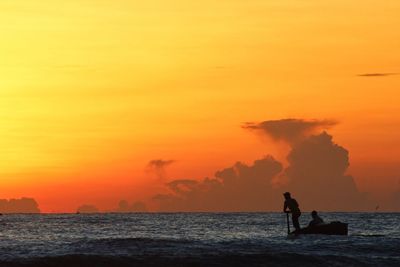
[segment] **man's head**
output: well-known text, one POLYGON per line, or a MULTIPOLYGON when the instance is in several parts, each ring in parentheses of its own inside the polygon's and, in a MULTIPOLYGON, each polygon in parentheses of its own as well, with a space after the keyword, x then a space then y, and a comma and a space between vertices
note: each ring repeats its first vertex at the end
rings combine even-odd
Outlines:
POLYGON ((283 194, 285 199, 290 199, 291 197, 291 196, 290 192, 286 192, 283 194))
POLYGON ((311 215, 314 219, 318 214, 317 215, 317 211, 314 210, 314 211, 311 212, 311 215))

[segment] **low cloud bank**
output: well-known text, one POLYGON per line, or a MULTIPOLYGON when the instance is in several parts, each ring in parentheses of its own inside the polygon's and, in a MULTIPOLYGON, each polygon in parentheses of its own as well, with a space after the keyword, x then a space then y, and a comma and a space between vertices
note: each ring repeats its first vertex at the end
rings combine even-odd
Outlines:
POLYGON ((121 200, 116 210, 113 211, 116 212, 122 213, 139 212, 146 212, 148 211, 146 206, 145 203, 144 203, 140 201, 134 202, 130 204, 129 202, 125 200, 121 200))
POLYGON ((78 206, 77 213, 99 213, 99 211, 97 207, 93 205, 83 204, 85 205, 83 205, 79 207, 78 206))
POLYGON ((115 208, 111 210, 102 211, 100 210, 94 205, 85 204, 78 207, 77 212, 77 213, 84 214, 107 212, 119 213, 123 213, 144 212, 148 212, 147 206, 144 202, 138 201, 131 203, 125 200, 121 200, 118 204, 119 205, 115 208))
POLYGON ((347 150, 334 142, 332 137, 324 129, 334 126, 336 122, 328 120, 314 120, 286 119, 282 120, 266 121, 259 123, 247 123, 242 127, 248 130, 261 132, 276 141, 289 143, 290 149, 287 159, 289 166, 284 169, 281 163, 271 156, 267 156, 249 165, 239 162, 230 167, 216 172, 213 178, 206 178, 200 181, 189 179, 174 180, 166 185, 170 193, 156 195, 153 199, 158 203, 161 211, 258 211, 281 210, 283 201, 282 192, 291 191, 293 195, 299 202, 303 210, 336 210, 341 211, 368 210, 373 206, 366 195, 358 191, 352 176, 346 174, 349 164, 349 156, 347 150), (277 183, 276 180, 284 180, 286 183, 277 183))
POLYGON ((273 198, 277 198, 278 193, 273 190, 271 182, 274 176, 282 171, 282 165, 271 156, 267 156, 249 165, 239 162, 230 167, 217 172, 214 178, 206 178, 201 181, 186 179, 173 181, 167 184, 170 193, 156 195, 153 199, 159 203, 161 211, 256 211, 265 210, 267 206, 270 209, 277 209, 273 205, 273 198))
POLYGON ((38 204, 35 199, 31 198, 26 198, 24 197, 20 199, 0 199, 0 213, 40 213, 40 210, 38 204))

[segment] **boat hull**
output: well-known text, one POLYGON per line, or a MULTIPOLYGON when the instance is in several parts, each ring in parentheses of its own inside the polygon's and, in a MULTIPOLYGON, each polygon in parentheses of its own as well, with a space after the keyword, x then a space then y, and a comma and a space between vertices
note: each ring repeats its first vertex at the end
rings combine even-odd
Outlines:
POLYGON ((332 223, 319 225, 318 226, 302 228, 302 229, 294 231, 290 234, 298 235, 303 234, 310 234, 331 235, 348 235, 348 225, 347 223, 335 222, 330 222, 332 223))

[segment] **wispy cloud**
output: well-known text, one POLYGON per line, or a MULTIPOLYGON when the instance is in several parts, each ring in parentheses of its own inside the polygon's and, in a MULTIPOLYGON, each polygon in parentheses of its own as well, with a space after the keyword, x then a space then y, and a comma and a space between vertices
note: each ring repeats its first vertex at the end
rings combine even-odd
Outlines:
POLYGON ((248 130, 255 130, 260 131, 265 134, 271 137, 275 140, 282 140, 292 144, 297 142, 312 134, 317 132, 322 129, 328 129, 333 126, 337 124, 337 122, 333 120, 314 120, 292 119, 283 119, 279 120, 272 120, 260 122, 247 122, 241 127, 248 130))
POLYGON ((384 77, 388 76, 399 75, 400 73, 364 73, 360 74, 357 74, 357 76, 364 77, 384 77))

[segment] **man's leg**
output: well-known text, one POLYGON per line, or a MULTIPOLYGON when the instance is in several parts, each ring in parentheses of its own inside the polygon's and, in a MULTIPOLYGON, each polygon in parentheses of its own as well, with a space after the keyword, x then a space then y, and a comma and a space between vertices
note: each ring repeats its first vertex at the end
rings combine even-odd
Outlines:
POLYGON ((293 225, 296 230, 300 230, 300 226, 299 221, 300 214, 292 214, 292 219, 293 225))

